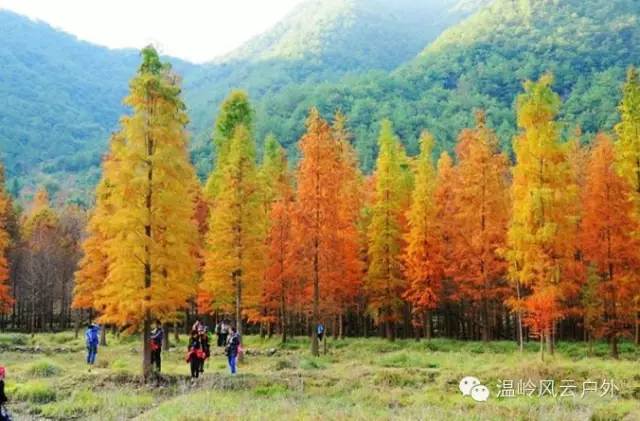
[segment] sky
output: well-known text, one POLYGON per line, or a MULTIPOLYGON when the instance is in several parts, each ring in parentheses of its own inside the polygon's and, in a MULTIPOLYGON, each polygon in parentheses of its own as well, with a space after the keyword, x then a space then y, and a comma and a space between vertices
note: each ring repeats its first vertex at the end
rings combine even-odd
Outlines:
POLYGON ((198 63, 208 61, 229 52, 254 36, 266 31, 281 19, 303 0, 71 0, 0 0, 0 7, 43 21, 57 28, 74 35, 81 39, 112 48, 140 48, 152 43, 163 53, 198 63))

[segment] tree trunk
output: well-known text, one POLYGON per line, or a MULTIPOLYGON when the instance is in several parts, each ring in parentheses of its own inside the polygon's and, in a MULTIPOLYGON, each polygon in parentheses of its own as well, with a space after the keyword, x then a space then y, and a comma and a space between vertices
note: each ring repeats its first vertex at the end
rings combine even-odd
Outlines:
MULTIPOLYGON (((523 336, 522 313, 520 309, 518 309, 517 316, 518 332, 517 330, 518 336, 519 348, 520 352, 523 352, 524 345, 523 343, 524 339, 523 336)), ((516 282, 517 298, 519 302, 521 298, 520 285, 519 281, 516 282)))
POLYGON ((176 346, 179 342, 179 333, 178 322, 174 322, 173 325, 174 341, 176 344, 176 346))
POLYGON ((482 319, 482 324, 481 337, 483 342, 488 342, 490 338, 489 319, 489 313, 488 302, 485 298, 482 301, 482 313, 481 311, 482 319))
POLYGON ((107 346, 106 333, 106 326, 103 326, 102 329, 100 329, 101 334, 100 339, 100 345, 103 346, 107 346))
POLYGON ((238 334, 242 337, 243 331, 242 324, 242 291, 241 278, 242 274, 240 269, 236 269, 232 274, 233 281, 236 288, 236 303, 235 310, 236 326, 238 334))
POLYGON ((313 259, 313 294, 312 317, 311 325, 312 329, 312 335, 311 352, 313 356, 319 356, 319 344, 318 340, 317 327, 319 320, 319 259, 318 240, 316 237, 315 244, 315 249, 313 259))
POLYGON ((168 351, 170 347, 170 342, 169 325, 165 323, 163 326, 164 333, 163 338, 162 348, 166 351, 168 351))
POLYGON ((151 361, 150 356, 151 351, 150 344, 150 335, 151 327, 150 329, 151 322, 150 320, 151 318, 149 310, 146 310, 143 324, 142 341, 142 366, 143 378, 145 382, 149 381, 151 374, 151 361))
POLYGON ((385 323, 385 336, 388 340, 393 342, 395 340, 394 336, 393 327, 393 322, 390 320, 386 320, 385 323))
POLYGON ((426 310, 424 314, 425 320, 425 340, 430 341, 432 337, 432 315, 430 310, 426 310))
POLYGON ((281 296, 281 315, 280 319, 281 327, 281 337, 282 343, 285 343, 287 339, 287 323, 286 318, 287 320, 286 311, 286 305, 284 297, 284 293, 281 296))

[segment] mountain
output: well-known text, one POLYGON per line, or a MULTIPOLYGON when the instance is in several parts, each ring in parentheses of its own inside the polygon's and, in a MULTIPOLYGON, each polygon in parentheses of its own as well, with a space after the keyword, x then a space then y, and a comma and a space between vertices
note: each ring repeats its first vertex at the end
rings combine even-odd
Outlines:
MULTIPOLYGON (((61 192, 60 199, 86 201, 99 176, 99 164, 110 133, 117 128, 119 117, 126 111, 121 102, 127 92, 129 80, 137 68, 139 57, 135 50, 112 50, 81 41, 42 22, 34 21, 4 10, 0 10, 0 147, 14 193, 29 197, 36 185, 45 185, 51 193, 61 192)), ((265 127, 267 117, 262 99, 289 87, 303 83, 336 82, 345 74, 357 74, 374 69, 386 72, 413 57, 447 27, 467 16, 489 0, 395 0, 307 0, 271 29, 231 53, 204 65, 194 65, 172 58, 167 58, 183 77, 183 88, 191 119, 193 157, 200 176, 204 178, 211 168, 212 156, 210 131, 220 103, 232 88, 248 89, 257 111, 257 127, 265 127)), ((259 129, 261 138, 265 131, 259 129)))
MULTIPOLYGON (((610 130, 617 118, 616 108, 626 67, 640 63, 640 3, 634 0, 308 0, 271 29, 226 56, 198 66, 168 58, 184 77, 183 88, 191 120, 193 159, 202 178, 211 168, 212 154, 209 136, 219 104, 232 87, 248 89, 256 111, 256 134, 259 141, 271 132, 288 148, 294 159, 308 109, 314 105, 328 118, 338 109, 346 113, 363 169, 370 170, 375 162, 378 121, 388 116, 411 153, 416 153, 419 132, 427 127, 437 138, 436 153, 452 149, 460 129, 473 124, 473 109, 485 108, 490 125, 496 129, 506 151, 515 132, 514 100, 523 82, 550 70, 555 76, 554 87, 564 99, 561 120, 566 133, 581 125, 586 141, 597 130, 610 130)), ((34 22, 14 14, 0 11, 0 149, 12 183, 12 191, 28 196, 36 184, 45 184, 62 199, 87 200, 99 174, 99 161, 109 135, 124 112, 121 102, 139 60, 135 51, 106 49, 77 40, 40 22, 34 22)))
POLYGON ((561 118, 565 131, 573 131, 578 124, 585 133, 585 140, 598 130, 610 130, 617 119, 616 107, 619 101, 625 70, 631 64, 640 64, 640 51, 637 47, 640 37, 640 2, 633 0, 495 0, 492 4, 445 31, 416 57, 390 73, 351 77, 337 83, 297 86, 280 95, 272 95, 261 105, 268 110, 268 124, 261 130, 290 138, 292 128, 300 127, 293 135, 300 134, 304 113, 313 104, 319 105, 321 112, 328 116, 336 109, 346 111, 363 167, 371 170, 376 152, 375 143, 379 120, 385 116, 392 119, 399 134, 411 152, 417 152, 417 137, 424 127, 433 132, 438 142, 437 152, 452 149, 459 129, 473 124, 473 109, 482 107, 488 112, 489 122, 497 131, 505 148, 509 150, 511 138, 515 132, 514 100, 524 80, 537 78, 548 70, 555 75, 554 88, 564 99, 561 118))
POLYGON ((251 40, 233 52, 185 76, 185 89, 194 135, 194 159, 200 175, 205 176, 211 168, 211 156, 210 131, 220 103, 232 88, 241 88, 247 90, 256 107, 258 132, 263 137, 269 112, 262 105, 262 99, 301 83, 335 82, 347 74, 358 74, 376 69, 386 72, 412 58, 445 29, 489 2, 488 0, 310 0, 301 4, 269 31, 251 40))
MULTIPOLYGON (((128 81, 136 70, 139 60, 136 50, 112 50, 96 46, 59 31, 44 23, 31 20, 5 10, 0 10, 0 149, 10 179, 19 180, 21 185, 11 184, 15 194, 24 186, 29 193, 35 184, 44 184, 53 193, 64 188, 69 199, 85 196, 86 187, 96 184, 99 175, 99 166, 110 132, 117 127, 120 116, 126 111, 121 101, 128 91, 128 81)), ((185 72, 190 66, 186 63, 173 59, 174 65, 185 72)))

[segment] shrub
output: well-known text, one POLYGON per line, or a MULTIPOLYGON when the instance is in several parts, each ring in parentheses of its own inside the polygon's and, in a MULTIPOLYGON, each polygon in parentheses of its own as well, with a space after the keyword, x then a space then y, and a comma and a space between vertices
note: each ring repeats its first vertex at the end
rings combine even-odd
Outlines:
POLYGON ((38 377, 51 377, 56 375, 61 372, 61 368, 52 362, 48 360, 41 360, 34 363, 29 367, 28 372, 31 376, 38 377))
POLYGON ((32 383, 26 383, 17 386, 14 394, 16 401, 25 401, 33 403, 39 403, 41 404, 55 401, 57 397, 56 390, 50 385, 40 382, 36 382, 32 383))
POLYGON ((10 335, 4 335, 0 336, 0 342, 1 344, 10 345, 15 345, 20 346, 27 345, 28 341, 28 339, 25 335, 17 334, 12 334, 10 335))
POLYGON ((295 364, 290 360, 286 359, 281 359, 277 361, 276 361, 274 369, 278 371, 286 369, 291 369, 295 368, 295 364))
POLYGON ((99 396, 89 390, 79 390, 81 391, 76 391, 67 399, 57 402, 52 402, 42 406, 41 411, 41 415, 48 418, 56 418, 61 419, 78 418, 91 413, 94 413, 102 407, 103 403, 99 396))

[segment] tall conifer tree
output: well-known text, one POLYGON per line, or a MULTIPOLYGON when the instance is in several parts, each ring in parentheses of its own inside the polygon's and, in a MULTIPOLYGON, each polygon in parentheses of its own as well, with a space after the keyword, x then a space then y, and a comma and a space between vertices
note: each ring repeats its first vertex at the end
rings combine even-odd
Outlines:
POLYGON ((185 107, 181 99, 177 78, 161 60, 152 46, 142 50, 142 62, 136 75, 130 83, 130 93, 124 102, 133 109, 133 114, 122 119, 121 142, 113 148, 108 178, 112 186, 109 201, 112 207, 111 217, 104 221, 106 233, 105 249, 108 263, 107 274, 104 284, 96 294, 95 304, 102 312, 100 321, 136 329, 141 328, 143 336, 142 371, 146 380, 151 373, 149 335, 152 319, 166 320, 172 318, 177 310, 185 306, 188 299, 194 295, 197 263, 193 252, 197 235, 193 220, 193 198, 195 175, 188 158, 185 107))

